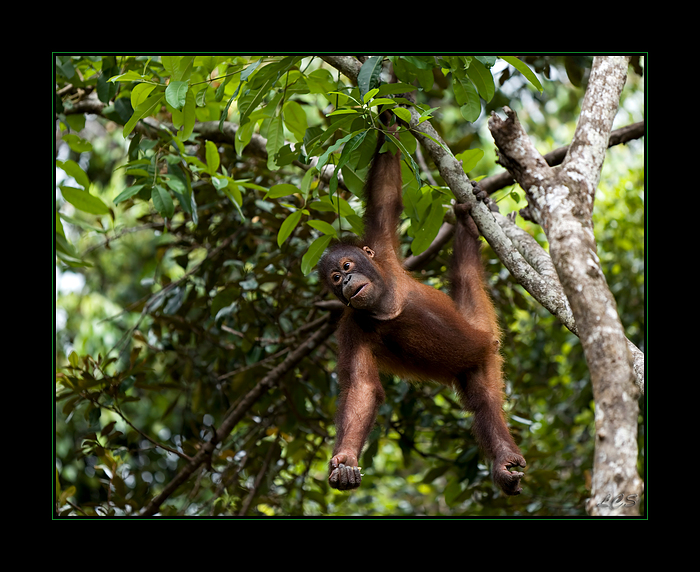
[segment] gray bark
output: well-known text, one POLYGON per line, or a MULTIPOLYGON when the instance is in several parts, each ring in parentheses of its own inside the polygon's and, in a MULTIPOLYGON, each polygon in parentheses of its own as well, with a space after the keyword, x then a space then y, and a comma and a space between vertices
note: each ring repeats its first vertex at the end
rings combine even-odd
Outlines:
POLYGON ((637 515, 643 485, 637 471, 637 428, 639 388, 635 384, 634 364, 614 300, 600 266, 591 218, 595 193, 621 91, 625 81, 628 62, 627 57, 597 57, 594 62, 574 139, 560 168, 549 167, 530 142, 512 110, 506 109, 506 120, 492 116, 489 125, 499 150, 500 160, 527 193, 531 214, 546 232, 550 247, 550 254, 564 292, 570 303, 591 375, 596 411, 596 438, 592 494, 587 506, 589 513, 595 515, 637 515), (621 494, 629 501, 614 503, 604 501, 617 498, 621 494))

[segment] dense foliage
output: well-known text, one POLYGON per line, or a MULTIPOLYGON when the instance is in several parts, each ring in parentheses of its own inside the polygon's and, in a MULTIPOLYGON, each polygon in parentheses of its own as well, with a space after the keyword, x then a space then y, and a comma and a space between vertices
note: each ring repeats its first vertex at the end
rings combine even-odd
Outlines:
MULTIPOLYGON (((495 489, 469 430, 470 421, 450 391, 433 385, 415 386, 398 379, 385 378, 387 397, 361 462, 365 476, 359 491, 343 494, 326 486, 336 396, 335 343, 332 335, 267 390, 251 398, 262 379, 332 316, 320 302, 330 299, 312 268, 331 239, 362 228, 362 181, 376 141, 377 110, 396 107, 411 90, 425 120, 433 124, 473 179, 499 172, 483 117, 506 104, 514 108, 543 153, 569 142, 590 61, 583 57, 391 57, 400 86, 381 82, 382 56, 367 59, 356 86, 317 56, 55 56, 56 173, 56 514, 135 516, 182 470, 235 407, 245 408, 245 415, 194 474, 167 496, 158 515, 465 515, 582 515, 592 461, 594 404, 579 340, 542 309, 513 280, 487 247, 484 258, 504 333, 509 421, 528 463, 522 496, 506 498, 495 489)), ((596 199, 596 231, 601 259, 629 338, 644 350, 644 171, 642 142, 611 148, 596 199)), ((405 129, 391 143, 403 150, 405 220, 401 228, 405 254, 419 254, 432 242, 453 197, 405 129)), ((621 126, 643 119, 643 79, 631 69, 619 116, 621 126)), ((449 246, 419 271, 423 280, 443 289, 449 246)), ((504 214, 526 206, 521 191, 508 187, 495 195, 504 214)), ((538 227, 518 219, 541 242, 538 227)))

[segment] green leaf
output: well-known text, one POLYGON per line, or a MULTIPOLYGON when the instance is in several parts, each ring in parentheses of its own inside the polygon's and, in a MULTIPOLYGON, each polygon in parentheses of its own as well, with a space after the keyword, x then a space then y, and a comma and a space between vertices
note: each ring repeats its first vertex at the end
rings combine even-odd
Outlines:
POLYGON ((429 470, 423 478, 422 483, 429 484, 433 482, 433 481, 441 476, 450 469, 450 466, 447 464, 435 467, 429 470))
POLYGON ((487 102, 491 101, 495 93, 495 86, 492 75, 490 70, 477 60, 472 60, 472 61, 466 72, 476 87, 481 97, 487 102))
POLYGON ((485 67, 489 69, 493 67, 497 59, 497 56, 474 56, 478 61, 482 63, 485 67))
MULTIPOLYGON (((409 164, 417 182, 420 186, 420 171, 417 165, 406 146, 401 142, 401 140, 391 133, 386 133, 386 138, 390 141, 402 152, 404 160, 409 164)), ((413 140, 412 136, 409 140, 413 140)))
POLYGON ((193 131, 196 118, 196 109, 195 96, 192 91, 188 91, 183 111, 183 125, 181 133, 177 136, 183 141, 187 140, 193 131))
POLYGON ((302 258, 301 268, 304 275, 308 275, 313 269, 323 254, 332 239, 332 235, 323 235, 325 236, 318 237, 311 245, 302 258))
POLYGON ((270 120, 267 133, 268 137, 266 145, 266 149, 268 153, 268 168, 272 170, 278 169, 275 160, 275 155, 277 154, 284 144, 284 137, 283 122, 281 117, 277 115, 270 120))
POLYGON ((300 190, 305 204, 306 202, 313 177, 315 176, 317 172, 315 167, 311 167, 305 174, 300 184, 300 190))
POLYGON ((213 142, 209 140, 206 143, 206 155, 207 171, 211 176, 215 175, 219 167, 220 163, 220 158, 217 145, 213 142))
POLYGON ((65 116, 65 121, 69 126, 73 130, 77 132, 81 131, 85 127, 86 121, 85 115, 81 114, 74 114, 72 115, 65 116))
POLYGON ((278 184, 271 187, 265 196, 266 199, 272 199, 292 195, 299 192, 299 190, 296 186, 292 184, 285 183, 283 184, 278 184))
POLYGON ((351 138, 345 145, 329 183, 329 191, 332 195, 337 188, 338 180, 338 174, 342 168, 348 161, 352 152, 358 147, 359 147, 369 131, 365 130, 351 138))
POLYGON ((435 107, 437 108, 432 108, 425 110, 421 112, 418 124, 422 123, 423 122, 432 118, 432 112, 440 108, 435 107))
POLYGON ((144 101, 147 99, 151 92, 155 89, 156 85, 148 83, 141 83, 137 85, 132 89, 130 100, 131 99, 132 108, 135 109, 144 101))
POLYGON ((240 296, 240 289, 236 287, 229 287, 217 293, 212 300, 211 305, 211 316, 215 317, 220 310, 230 305, 235 303, 240 296))
POLYGON ((112 63, 107 58, 103 63, 102 73, 97 77, 95 86, 98 99, 105 104, 109 104, 110 102, 116 95, 119 87, 114 83, 110 83, 107 78, 114 74, 113 73, 117 69, 112 67, 112 63))
POLYGON ((350 155, 356 148, 360 146, 367 135, 369 131, 365 130, 357 134, 348 141, 345 145, 341 154, 340 158, 336 167, 335 173, 337 174, 338 170, 342 168, 344 164, 348 161, 350 155))
MULTIPOLYGON (((250 115, 257 107, 260 102, 267 96, 279 77, 294 66, 300 60, 300 56, 290 56, 284 58, 280 61, 260 68, 251 78, 249 83, 251 86, 250 95, 243 94, 238 100, 239 120, 240 125, 244 125, 248 120, 250 115)), ((245 79, 242 74, 241 81, 242 85, 245 79)))
POLYGON ((331 212, 340 213, 340 215, 347 218, 348 217, 356 214, 353 208, 343 199, 338 197, 322 196, 320 199, 309 204, 309 207, 321 212, 331 212))
POLYGON ((310 220, 306 223, 313 228, 327 235, 337 236, 337 232, 335 228, 330 224, 324 221, 320 220, 310 220))
POLYGON ((465 173, 468 173, 475 168, 478 163, 484 156, 484 151, 481 149, 474 149, 472 150, 467 150, 455 156, 455 158, 463 162, 463 168, 465 173))
POLYGON ((174 211, 174 204, 172 198, 166 189, 163 188, 156 184, 153 188, 151 197, 155 208, 164 218, 172 218, 174 211))
POLYGON ((380 80, 379 78, 382 70, 382 66, 383 56, 374 56, 367 59, 363 64, 358 74, 357 81, 361 97, 365 97, 363 96, 372 89, 379 86, 380 80))
POLYGON ((62 169, 80 185, 85 189, 88 189, 90 185, 87 175, 79 165, 74 160, 68 160, 64 162, 56 161, 56 166, 62 169))
POLYGON ((127 71, 126 73, 118 75, 112 77, 107 81, 112 82, 121 82, 144 81, 152 81, 152 78, 142 75, 134 71, 127 71))
POLYGON ((277 242, 280 247, 284 243, 294 230, 299 223, 301 219, 303 212, 300 210, 298 210, 285 219, 285 220, 282 224, 278 233, 277 242))
POLYGON ((330 155, 346 142, 356 135, 356 133, 352 132, 337 141, 326 150, 319 158, 316 167, 320 172, 328 160, 330 155))
POLYGON ((402 59, 409 63, 417 69, 431 70, 434 66, 434 60, 433 56, 401 56, 402 59))
POLYGON ((532 85, 541 92, 543 92, 543 87, 537 77, 531 69, 523 62, 515 56, 498 56, 502 59, 517 69, 521 74, 525 76, 532 85))
POLYGON ((211 181, 214 186, 217 190, 222 190, 226 188, 229 184, 229 180, 227 177, 213 176, 211 179, 211 181))
POLYGON ((382 105, 392 105, 396 103, 394 99, 388 98, 377 98, 372 100, 367 104, 371 107, 382 105))
POLYGON ((334 79, 329 70, 325 69, 317 69, 306 76, 306 83, 311 93, 326 95, 336 87, 334 79))
POLYGON ((62 136, 62 140, 67 143, 71 150, 77 153, 88 152, 92 151, 93 148, 91 143, 88 141, 83 139, 77 135, 73 133, 67 133, 62 136))
POLYGON ((250 64, 241 72, 240 79, 241 82, 247 81, 248 77, 252 74, 262 61, 262 57, 260 59, 250 64))
MULTIPOLYGON (((221 113, 219 121, 219 131, 223 133, 224 124, 228 118, 229 111, 230 107, 238 95, 241 86, 244 83, 242 82, 238 84, 234 93, 228 101, 221 113)), ((245 123, 245 121, 242 121, 240 127, 242 127, 245 123)))
POLYGON ((169 74, 172 81, 176 81, 187 80, 191 74, 194 56, 161 56, 161 62, 166 70, 169 74))
POLYGON ((80 359, 78 355, 75 351, 72 351, 68 358, 69 360, 70 365, 75 368, 78 368, 80 364, 80 359))
POLYGON ((189 88, 189 83, 185 81, 171 81, 165 91, 165 98, 167 103, 172 107, 179 110, 185 105, 187 95, 189 88))
POLYGON ((478 99, 478 94, 472 82, 467 78, 454 73, 452 75, 453 91, 457 104, 461 106, 464 105, 474 98, 478 99))
POLYGON ((229 182, 229 184, 224 190, 225 193, 238 209, 240 213, 240 205, 242 205, 242 194, 238 185, 233 182, 229 182))
POLYGON ((295 101, 287 101, 284 105, 284 124, 292 133, 294 135, 297 142, 303 141, 307 126, 307 117, 301 105, 295 101))
POLYGON ((56 210, 55 217, 55 230, 56 234, 65 237, 65 232, 61 221, 61 217, 60 213, 56 210))
POLYGON ((67 79, 71 79, 75 74, 75 68, 72 61, 70 56, 57 56, 55 59, 56 70, 61 74, 67 79))
POLYGON ((342 97, 351 99, 354 102, 360 106, 361 102, 347 93, 339 91, 330 91, 327 95, 336 95, 342 97))
POLYGON ((184 56, 180 58, 179 69, 179 75, 173 79, 180 80, 189 80, 193 70, 193 65, 195 56, 184 56))
POLYGON ((386 83, 388 84, 383 84, 379 87, 377 95, 387 95, 401 93, 399 94, 407 93, 418 89, 414 86, 409 84, 403 83, 386 83))
POLYGON ((391 110, 397 117, 407 123, 410 123, 411 119, 411 114, 409 110, 401 107, 396 107, 391 110))
POLYGON ((127 122, 123 129, 123 137, 126 139, 134 128, 137 122, 144 117, 148 116, 161 104, 163 97, 163 93, 160 92, 149 97, 135 108, 132 117, 127 122))
POLYGON ((101 199, 92 195, 87 191, 68 186, 59 186, 64 199, 78 209, 84 212, 98 215, 105 214, 109 214, 110 210, 101 199))
POLYGON ((237 210, 242 220, 246 220, 246 218, 242 211, 240 207, 242 204, 242 194, 238 185, 233 180, 229 180, 229 183, 227 187, 223 189, 223 191, 232 203, 237 210))
POLYGON ((331 116, 349 114, 359 114, 360 112, 359 110, 353 109, 339 109, 341 110, 336 110, 327 114, 327 116, 331 116))
MULTIPOLYGON (((366 168, 370 163, 375 153, 376 149, 379 131, 377 130, 371 129, 360 146, 357 160, 353 166, 355 171, 360 171, 366 168)), ((364 186, 364 181, 361 181, 361 186, 364 186)))
POLYGON ((472 122, 477 120, 481 112, 481 102, 475 86, 469 78, 464 77, 460 77, 455 74, 453 77, 453 91, 458 104, 460 104, 460 111, 465 120, 472 122))
POLYGON ((137 185, 129 186, 116 197, 113 201, 115 205, 121 202, 130 198, 140 192, 143 187, 144 189, 145 184, 139 184, 137 185))
POLYGON ((242 156, 244 148, 250 143, 257 124, 255 121, 248 121, 245 125, 241 125, 236 131, 234 145, 237 154, 242 156))
POLYGON ((432 202, 426 214, 419 224, 418 228, 415 232, 415 237, 411 245, 411 250, 413 255, 417 255, 422 253, 431 245, 439 230, 443 221, 444 215, 444 210, 442 205, 441 198, 432 202))
POLYGON ((363 95, 362 100, 365 104, 379 92, 379 88, 375 88, 368 91, 368 92, 363 95))

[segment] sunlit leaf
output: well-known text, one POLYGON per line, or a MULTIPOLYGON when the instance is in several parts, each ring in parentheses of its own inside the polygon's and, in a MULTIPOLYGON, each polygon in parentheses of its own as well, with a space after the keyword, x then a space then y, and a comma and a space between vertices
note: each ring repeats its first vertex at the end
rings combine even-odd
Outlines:
POLYGON ((293 213, 285 219, 281 226, 278 233, 277 242, 278 246, 282 246, 282 245, 287 239, 291 234, 299 223, 303 214, 301 210, 300 210, 293 213))
POLYGON ((518 58, 514 56, 498 56, 502 59, 507 62, 518 70, 522 74, 526 77, 531 84, 541 92, 543 92, 543 87, 537 77, 531 69, 523 62, 518 58))
POLYGON ((206 152, 206 160, 208 171, 210 175, 214 175, 218 170, 220 162, 220 158, 218 149, 216 144, 211 141, 207 141, 205 146, 206 152))
POLYGON ((163 93, 161 92, 148 97, 135 109, 132 116, 125 125, 123 129, 123 137, 126 138, 132 131, 139 120, 152 114, 161 103, 163 99, 163 93))
POLYGON ((62 169, 80 185, 85 189, 89 189, 90 183, 88 177, 84 170, 73 160, 68 160, 64 162, 57 161, 55 165, 62 169))
POLYGON ((189 88, 188 82, 184 81, 172 81, 167 87, 165 91, 165 96, 166 102, 174 108, 179 110, 184 106, 189 88))
POLYGON ((291 195, 299 192, 299 189, 294 185, 287 183, 283 183, 281 184, 275 185, 270 188, 265 197, 271 199, 278 198, 291 195))
POLYGON ((302 258, 301 268, 304 275, 308 275, 314 268, 333 238, 331 234, 329 234, 316 238, 302 258))
POLYGON ((109 207, 100 199, 92 195, 87 191, 67 186, 60 186, 61 192, 64 199, 78 209, 85 212, 98 215, 109 214, 109 207))
POLYGON ((468 173, 473 170, 478 163, 484 156, 484 151, 481 149, 471 149, 456 155, 455 158, 463 162, 462 166, 465 172, 468 173))

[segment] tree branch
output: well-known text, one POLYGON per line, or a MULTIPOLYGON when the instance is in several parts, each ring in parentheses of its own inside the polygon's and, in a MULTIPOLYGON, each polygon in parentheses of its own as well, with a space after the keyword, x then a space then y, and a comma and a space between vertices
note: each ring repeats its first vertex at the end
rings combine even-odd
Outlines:
MULTIPOLYGON (((641 121, 616 130, 611 133, 608 147, 626 143, 629 141, 640 138, 645 135, 645 122, 641 121)), ((499 174, 488 177, 480 181, 480 185, 484 191, 490 194, 515 183, 515 180, 507 170, 499 174)), ((555 166, 561 164, 568 151, 569 147, 568 145, 556 149, 544 155, 545 160, 549 166, 555 166)))
POLYGON ((642 490, 642 483, 636 469, 638 452, 637 445, 638 388, 634 385, 635 371, 615 302, 600 267, 591 219, 593 200, 619 99, 626 77, 628 57, 597 57, 594 62, 575 135, 560 169, 554 171, 536 151, 512 110, 506 108, 506 120, 493 114, 488 124, 499 150, 499 162, 505 165, 527 194, 531 212, 547 233, 551 257, 571 306, 590 372, 596 406, 596 445, 592 494, 587 507, 591 514, 638 515, 638 503, 642 490), (606 493, 615 496, 619 493, 635 495, 636 503, 615 507, 602 503, 606 493))
POLYGON ((319 56, 328 64, 337 69, 347 77, 355 84, 357 84, 357 76, 360 70, 362 64, 359 60, 352 56, 319 56))
MULTIPOLYGON (((404 265, 409 270, 420 266, 427 260, 433 257, 453 237, 454 227, 450 222, 445 222, 433 242, 427 250, 419 255, 407 257, 404 265)), ((642 121, 613 131, 610 136, 609 147, 616 145, 623 144, 635 139, 641 138, 645 132, 645 123, 642 121)), ((482 179, 479 182, 481 189, 490 195, 508 186, 515 184, 515 181, 508 170, 482 179)), ((569 145, 554 150, 543 156, 550 166, 560 165, 568 151, 569 145)), ((513 241, 510 229, 504 225, 515 226, 512 222, 507 223, 500 218, 496 217, 508 237, 513 241)), ((636 353, 641 354, 641 371, 643 371, 643 354, 630 342, 636 353)), ((549 259, 549 255, 541 247, 538 256, 549 259)), ((522 250, 520 254, 523 254, 530 264, 534 266, 522 250)), ((551 267, 551 261, 544 263, 551 267)), ((515 247, 521 249, 514 241, 515 247)), ((643 380, 643 373, 639 378, 643 380)), ((535 268, 541 273, 540 268, 535 268)))

